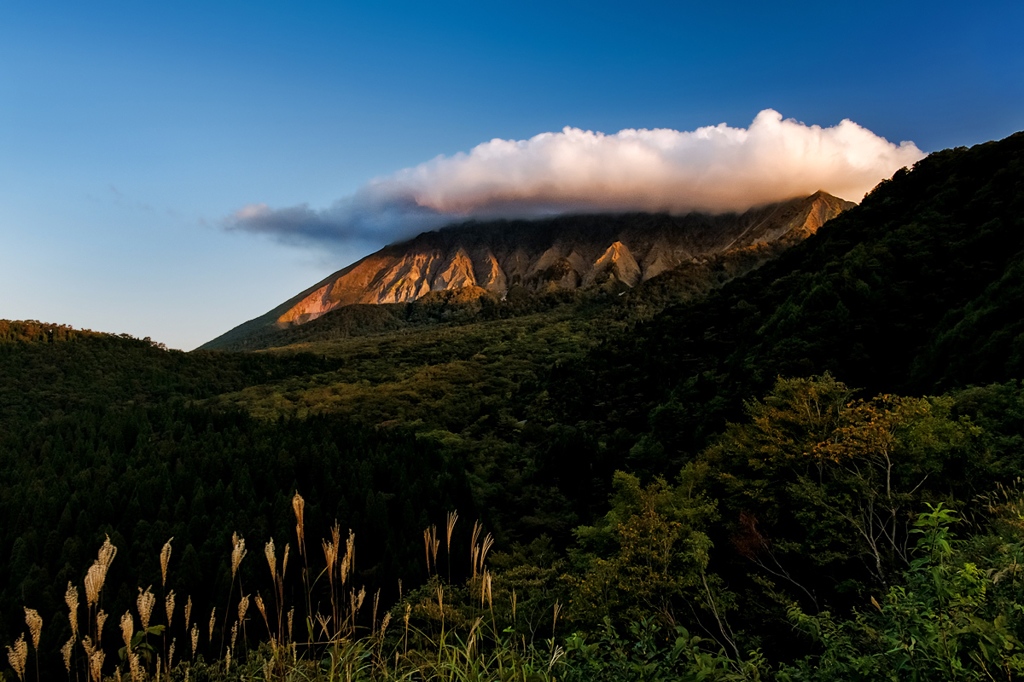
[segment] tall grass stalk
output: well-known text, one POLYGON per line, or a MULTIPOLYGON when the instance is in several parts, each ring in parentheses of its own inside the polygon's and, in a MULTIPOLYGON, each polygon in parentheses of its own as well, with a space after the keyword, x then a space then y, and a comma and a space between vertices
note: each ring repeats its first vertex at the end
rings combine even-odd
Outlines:
MULTIPOLYGON (((233 533, 232 538, 231 570, 232 578, 229 587, 228 597, 225 609, 225 615, 230 611, 231 596, 238 569, 247 552, 245 545, 245 540, 236 533, 233 533)), ((215 609, 211 611, 210 628, 210 637, 212 642, 215 623, 215 609)), ((220 656, 224 655, 224 647, 225 627, 222 626, 221 631, 220 656)), ((225 626, 227 623, 227 616, 225 616, 225 626)), ((240 595, 242 589, 240 584, 240 595)))
MULTIPOLYGON (((309 560, 305 540, 305 520, 304 516, 305 504, 304 498, 296 491, 292 499, 292 505, 296 520, 297 547, 303 562, 302 574, 305 602, 305 618, 309 621, 312 611, 312 599, 311 592, 312 588, 309 578, 309 560)), ((279 632, 278 638, 283 640, 279 632)))
POLYGON ((172 551, 173 536, 163 545, 159 556, 161 571, 161 587, 165 601, 168 621, 167 627, 162 636, 162 646, 165 660, 167 656, 167 641, 168 631, 171 626, 171 616, 174 604, 174 594, 173 590, 168 594, 166 587, 169 564, 172 551))
POLYGON ((451 544, 454 527, 458 519, 457 509, 447 513, 446 522, 446 552, 448 567, 448 582, 451 583, 451 544))
MULTIPOLYGON (((245 595, 239 570, 246 553, 245 540, 236 533, 232 536, 231 579, 221 626, 220 656, 207 664, 199 652, 200 623, 193 621, 193 603, 190 595, 184 605, 185 648, 191 646, 191 658, 182 653, 175 662, 176 638, 169 631, 173 626, 177 595, 168 586, 171 539, 160 552, 161 586, 166 623, 159 655, 145 641, 153 620, 156 597, 151 586, 138 589, 134 615, 131 609, 120 618, 124 669, 114 668, 116 680, 125 672, 136 682, 147 679, 188 680, 190 676, 211 681, 242 679, 367 682, 473 682, 495 679, 540 682, 551 679, 549 675, 533 675, 561 651, 552 643, 547 655, 502 627, 493 604, 493 576, 485 561, 494 540, 478 520, 474 526, 471 546, 472 576, 463 587, 447 583, 438 575, 437 554, 441 540, 434 525, 425 530, 428 566, 433 570, 430 584, 418 605, 413 597, 385 609, 379 588, 372 595, 371 613, 361 615, 367 596, 366 587, 355 587, 355 534, 350 530, 343 550, 339 523, 335 521, 330 538, 322 541, 331 602, 329 616, 312 607, 316 580, 311 580, 304 531, 304 507, 298 494, 293 500, 303 564, 308 639, 301 655, 291 632, 295 608, 288 610, 287 636, 284 629, 285 579, 289 557, 288 543, 280 558, 272 538, 264 547, 276 609, 272 614, 259 590, 245 595), (247 635, 247 613, 253 601, 265 625, 268 639, 251 648, 247 635), (235 582, 239 585, 236 621, 231 620, 235 582), (428 620, 425 628, 413 622, 422 612, 428 620), (391 622, 401 616, 402 628, 396 631, 391 622), (313 618, 319 625, 319 635, 313 630, 313 618)), ((86 576, 87 632, 78 631, 79 589, 69 582, 65 597, 72 636, 60 651, 70 681, 72 667, 81 672, 72 662, 76 643, 80 641, 85 653, 85 679, 102 682, 106 659, 101 638, 106 614, 100 606, 100 592, 117 549, 107 539, 86 576)), ((43 621, 37 611, 24 609, 29 632, 6 649, 16 677, 25 682, 29 643, 36 649, 37 681, 41 680, 39 649, 43 621)), ((446 519, 444 540, 451 574, 451 544, 458 513, 449 512, 446 519)), ((218 620, 215 606, 210 611, 208 643, 211 648, 218 620)), ((555 604, 551 631, 557 628, 561 605, 555 604)), ((512 591, 512 614, 515 621, 516 597, 512 591)), ((405 598, 399 582, 399 600, 405 598)))

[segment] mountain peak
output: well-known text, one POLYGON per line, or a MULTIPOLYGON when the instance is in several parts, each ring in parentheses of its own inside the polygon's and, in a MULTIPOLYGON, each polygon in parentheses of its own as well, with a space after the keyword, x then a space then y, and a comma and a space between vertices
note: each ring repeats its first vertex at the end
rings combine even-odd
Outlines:
POLYGON ((639 213, 631 214, 562 216, 540 220, 503 220, 453 225, 388 246, 335 273, 271 311, 207 344, 214 347, 269 326, 281 328, 307 322, 341 306, 356 305, 412 302, 432 292, 478 287, 502 298, 514 288, 536 293, 556 289, 586 289, 605 286, 631 288, 660 274, 695 260, 775 242, 794 243, 814 233, 823 223, 854 205, 819 190, 815 194, 748 210, 741 214, 710 215, 697 213, 680 216, 639 213))

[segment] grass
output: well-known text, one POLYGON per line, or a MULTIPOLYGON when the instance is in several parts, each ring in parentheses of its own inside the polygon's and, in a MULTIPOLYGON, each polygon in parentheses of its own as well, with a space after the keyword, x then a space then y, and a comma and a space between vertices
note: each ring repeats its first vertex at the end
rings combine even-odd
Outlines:
MULTIPOLYGON (((452 538, 458 514, 449 512, 440 538, 434 525, 425 532, 430 580, 389 607, 380 605, 380 590, 371 595, 355 583, 355 536, 344 539, 337 522, 320 545, 323 561, 313 562, 305 536, 304 501, 297 492, 292 501, 299 558, 293 556, 290 542, 280 546, 271 539, 262 548, 269 579, 249 593, 242 584, 239 568, 249 554, 244 538, 233 536, 229 565, 232 575, 224 611, 213 608, 208 625, 195 622, 191 595, 180 609, 173 589, 168 590, 167 575, 172 559, 171 539, 160 550, 160 574, 164 596, 162 610, 151 587, 139 588, 134 610, 115 617, 120 627, 121 642, 103 631, 109 616, 102 607, 107 574, 119 550, 107 538, 85 577, 86 609, 81 610, 78 587, 70 583, 65 597, 67 613, 49 615, 50 630, 70 637, 61 649, 66 679, 78 682, 104 682, 109 680, 156 681, 285 680, 366 682, 496 680, 542 682, 556 679, 563 650, 552 639, 541 646, 521 635, 495 611, 486 556, 494 541, 478 522, 474 524, 469 559, 474 574, 462 585, 441 579, 437 551, 444 544, 450 575, 452 538), (302 595, 291 603, 287 571, 300 562, 302 595)), ((40 637, 46 633, 42 616, 26 607, 26 632, 8 647, 9 671, 18 679, 56 679, 57 662, 39 660, 40 637), (29 642, 35 647, 35 661, 29 655, 29 642)))

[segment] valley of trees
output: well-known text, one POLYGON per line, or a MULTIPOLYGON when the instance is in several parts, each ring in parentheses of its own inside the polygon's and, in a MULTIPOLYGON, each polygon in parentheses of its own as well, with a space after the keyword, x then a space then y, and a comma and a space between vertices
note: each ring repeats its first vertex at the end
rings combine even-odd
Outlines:
POLYGON ((185 679, 630 681, 635 680, 1011 680, 1024 675, 1024 154, 1024 133, 1002 141, 936 153, 878 186, 864 201, 786 251, 753 251, 665 273, 628 292, 554 293, 533 297, 438 294, 411 304, 342 308, 304 325, 254 338, 249 350, 172 352, 153 342, 35 322, 0 322, 0 642, 9 647, 5 679, 97 679, 185 679))

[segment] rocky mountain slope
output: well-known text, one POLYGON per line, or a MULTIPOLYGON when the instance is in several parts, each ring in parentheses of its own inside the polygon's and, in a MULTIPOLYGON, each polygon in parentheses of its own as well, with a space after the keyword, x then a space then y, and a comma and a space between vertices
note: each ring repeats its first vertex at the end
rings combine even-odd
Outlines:
POLYGON ((282 328, 310 321, 345 305, 412 302, 432 292, 477 287, 502 298, 515 288, 535 293, 603 287, 632 288, 664 272, 714 256, 774 242, 797 242, 813 233, 825 222, 855 204, 820 191, 812 195, 749 210, 742 214, 673 216, 661 214, 582 215, 527 221, 472 222, 424 233, 408 241, 389 245, 332 275, 260 317, 239 326, 206 345, 213 348, 269 327, 282 328))

